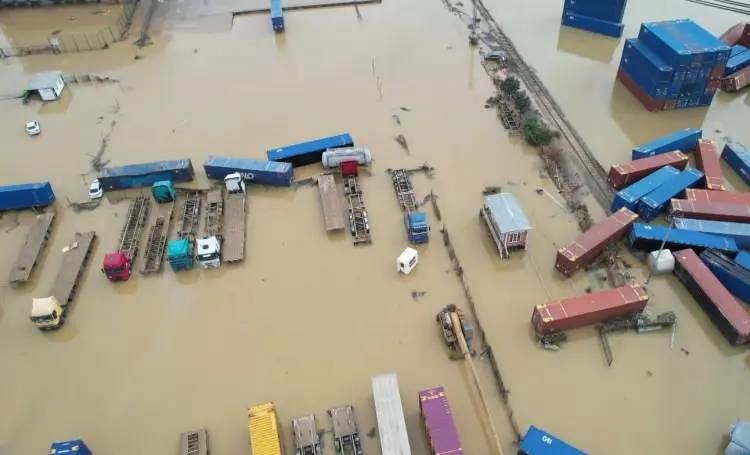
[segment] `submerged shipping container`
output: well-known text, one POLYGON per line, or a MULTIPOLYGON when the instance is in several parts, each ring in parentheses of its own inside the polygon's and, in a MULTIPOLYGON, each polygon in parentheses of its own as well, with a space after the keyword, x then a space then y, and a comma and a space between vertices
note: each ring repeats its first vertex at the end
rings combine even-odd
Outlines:
POLYGON ((105 191, 150 186, 157 181, 170 180, 174 182, 179 182, 192 181, 194 177, 194 170, 190 159, 182 159, 178 160, 161 161, 121 166, 112 166, 103 168, 99 173, 98 178, 102 186, 105 191))
POLYGON ((605 219, 593 225, 586 231, 578 235, 572 243, 558 250, 556 258, 555 267, 565 275, 569 276, 579 269, 593 262, 608 244, 618 241, 627 233, 630 226, 639 216, 626 208, 622 208, 605 219))
POLYGON ((643 144, 636 147, 632 150, 632 159, 635 160, 676 150, 687 152, 696 150, 698 141, 702 136, 702 130, 695 128, 686 128, 666 135, 643 144))
POLYGON ((688 158, 685 154, 679 151, 672 151, 666 153, 632 161, 627 163, 613 165, 610 169, 608 177, 608 181, 613 188, 618 190, 641 179, 666 166, 671 166, 679 170, 683 170, 687 166, 688 158))
POLYGON ((544 304, 536 305, 533 311, 531 321, 533 326, 537 333, 546 334, 568 330, 643 311, 648 301, 648 296, 645 289, 639 284, 610 289, 601 290, 578 296, 554 301, 544 304))
POLYGON ((734 345, 745 343, 750 339, 750 315, 745 309, 720 282, 709 269, 691 249, 673 252, 676 262, 674 272, 678 278, 727 340, 734 345))
POLYGON ((374 403, 375 407, 381 451, 384 454, 410 455, 411 453, 398 384, 397 374, 387 373, 374 376, 371 378, 374 403))
POLYGON ((565 0, 563 10, 566 12, 582 15, 618 23, 622 21, 627 3, 627 0, 565 0))
POLYGON ((655 99, 649 96, 631 77, 624 68, 620 67, 618 70, 616 77, 641 104, 649 111, 659 111, 663 110, 674 109, 674 105, 670 108, 666 108, 669 101, 662 99, 655 99))
POLYGON ((725 77, 721 79, 720 84, 722 90, 726 92, 736 92, 750 85, 750 67, 747 67, 735 73, 725 77))
POLYGON ((734 259, 735 263, 744 268, 748 270, 750 270, 750 253, 749 253, 745 251, 740 251, 736 257, 734 259))
POLYGON ((610 208, 610 212, 615 212, 621 208, 625 207, 632 211, 636 212, 639 200, 672 178, 681 172, 670 166, 665 166, 653 173, 622 190, 616 193, 610 208))
POLYGON ((333 149, 343 147, 353 147, 353 138, 347 133, 345 133, 304 142, 270 149, 267 150, 267 156, 270 161, 275 161, 290 162, 294 167, 321 162, 322 154, 328 149, 333 149))
POLYGON ((678 199, 671 200, 671 211, 673 216, 700 219, 720 221, 728 221, 742 223, 750 223, 750 204, 740 204, 721 202, 715 202, 693 201, 678 199))
POLYGON ((610 21, 589 16, 586 16, 569 12, 564 12, 562 19, 562 25, 568 26, 616 38, 621 37, 624 27, 624 23, 610 21))
POLYGON ((738 72, 750 66, 750 52, 744 52, 729 58, 726 65, 723 75, 725 77, 738 72))
POLYGON ((36 183, 17 184, 0 186, 0 211, 25 209, 27 208, 44 207, 51 204, 55 201, 55 195, 49 182, 38 182, 36 183))
POLYGON ((291 163, 266 161, 243 158, 222 157, 211 155, 203 164, 204 169, 208 178, 223 180, 226 175, 233 173, 240 173, 247 182, 277 186, 291 186, 294 181, 294 172, 291 163))
POLYGON ((579 450, 568 444, 555 436, 532 425, 529 428, 519 444, 518 455, 586 455, 586 453, 579 450))
POLYGON ((707 249, 700 254, 700 258, 727 290, 736 297, 746 302, 750 302, 750 271, 737 264, 730 258, 723 254, 719 251, 711 249, 707 249))
POLYGON ((715 143, 709 139, 699 139, 697 149, 695 155, 696 166, 704 175, 705 188, 709 190, 721 191, 725 190, 723 174, 719 162, 719 156, 716 149, 715 143))
POLYGON ((270 13, 272 24, 273 31, 280 32, 284 31, 285 27, 282 5, 281 4, 281 0, 271 0, 270 5, 270 13))
POLYGON ((668 205, 671 199, 680 195, 688 188, 699 184, 703 178, 703 173, 693 168, 689 168, 672 177, 657 188, 639 200, 638 206, 638 213, 640 217, 646 221, 650 221, 657 217, 668 205))
POLYGON ((459 455, 464 453, 459 438, 449 403, 444 388, 441 386, 419 391, 419 405, 421 414, 430 446, 430 450, 431 455, 459 455))
POLYGON ((683 68, 707 67, 712 68, 718 64, 724 64, 728 59, 731 49, 711 33, 704 29, 696 23, 689 19, 679 19, 663 21, 642 23, 638 37, 642 41, 657 54, 676 69, 683 68))
POLYGON ((666 99, 673 79, 674 69, 666 63, 658 56, 654 53, 638 39, 627 39, 624 47, 619 67, 626 71, 637 85, 652 99, 666 99))
POLYGON ((726 144, 722 152, 721 157, 743 180, 746 184, 750 185, 750 151, 741 144, 734 142, 726 144))
POLYGON ((706 220, 676 217, 674 219, 674 227, 684 230, 706 233, 731 238, 734 240, 738 248, 750 248, 750 224, 721 221, 706 220))
POLYGON ((733 255, 738 252, 738 246, 732 238, 690 230, 685 230, 674 227, 670 229, 661 225, 651 225, 640 223, 634 223, 628 235, 628 243, 630 248, 649 252, 658 250, 666 238, 665 248, 670 250, 691 248, 699 252, 709 248, 714 249, 733 255))

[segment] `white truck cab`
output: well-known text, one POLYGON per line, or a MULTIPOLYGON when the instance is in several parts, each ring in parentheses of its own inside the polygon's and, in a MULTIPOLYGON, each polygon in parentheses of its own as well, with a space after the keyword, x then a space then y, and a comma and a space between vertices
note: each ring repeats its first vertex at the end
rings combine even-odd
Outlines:
POLYGON ((41 330, 51 330, 59 327, 64 321, 63 309, 56 298, 52 296, 51 297, 39 298, 34 298, 32 304, 32 308, 30 316, 31 321, 41 330))
POLYGON ((412 270, 418 263, 418 251, 412 248, 408 247, 398 256, 397 261, 397 272, 400 272, 404 274, 409 274, 412 270))
POLYGON ((197 260, 203 268, 216 268, 220 266, 221 262, 221 244, 219 240, 215 235, 211 237, 202 238, 196 240, 197 252, 197 260))
POLYGON ((245 183, 243 178, 240 173, 232 173, 225 176, 224 180, 227 192, 232 193, 245 193, 245 183))

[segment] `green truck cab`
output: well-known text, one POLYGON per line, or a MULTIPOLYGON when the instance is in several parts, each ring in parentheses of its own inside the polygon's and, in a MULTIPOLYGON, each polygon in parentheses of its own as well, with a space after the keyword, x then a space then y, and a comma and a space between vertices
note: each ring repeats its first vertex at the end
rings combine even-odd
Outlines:
POLYGON ((176 272, 184 270, 190 270, 193 266, 193 243, 187 238, 169 240, 167 247, 167 259, 172 269, 176 272))
POLYGON ((167 202, 171 202, 175 200, 176 196, 176 192, 173 184, 171 180, 165 180, 163 181, 157 181, 152 184, 152 193, 155 200, 159 203, 167 202))

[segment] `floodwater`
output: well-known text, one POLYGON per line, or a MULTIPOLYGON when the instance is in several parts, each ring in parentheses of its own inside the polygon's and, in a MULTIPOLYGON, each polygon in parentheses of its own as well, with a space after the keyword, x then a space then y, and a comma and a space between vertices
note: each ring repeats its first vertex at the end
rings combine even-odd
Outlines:
MULTIPOLYGON (((160 4, 151 29, 154 45, 139 50, 130 44, 140 29, 141 8, 129 40, 106 51, 0 60, 0 95, 18 94, 31 73, 52 69, 109 76, 120 82, 74 84, 57 103, 0 101, 0 183, 51 180, 57 194, 55 231, 31 282, 21 288, 0 287, 0 454, 42 453, 52 440, 83 437, 96 453, 122 453, 124 447, 154 454, 177 453, 179 432, 207 427, 213 454, 247 453, 246 406, 267 401, 277 403, 287 449, 291 449, 291 418, 315 413, 320 428, 331 428, 325 409, 342 404, 354 404, 363 435, 376 426, 369 377, 380 372, 398 373, 413 453, 428 453, 416 403, 419 389, 445 385, 466 453, 493 454, 471 378, 462 363, 449 360, 433 317, 448 302, 468 309, 431 209, 432 242, 419 248, 420 264, 409 277, 395 274, 395 259, 407 243, 387 168, 418 166, 427 161, 437 169, 432 179, 416 174, 413 181, 420 198, 433 189, 505 380, 519 427, 538 425, 593 454, 718 454, 729 424, 738 418, 750 419, 749 361, 746 348, 730 348, 673 276, 655 277, 649 286, 651 312, 674 310, 680 319, 675 332, 612 335, 614 365, 606 367, 594 329, 578 329, 558 353, 543 351, 535 343, 528 319, 534 304, 606 286, 594 272, 563 281, 552 268, 556 249, 577 234, 575 219, 559 206, 552 183, 541 176, 536 152, 507 136, 492 110, 482 107, 493 90, 475 50, 468 48, 465 25, 437 0, 419 0, 358 7, 309 10, 286 14, 287 33, 275 36, 265 15, 188 22, 181 2, 160 4), (362 179, 374 243, 354 248, 348 236, 325 233, 317 190, 254 187, 249 190, 246 261, 215 270, 135 276, 127 283, 110 284, 98 271, 103 255, 115 246, 128 202, 109 197, 95 211, 74 213, 66 202, 86 199, 86 182, 93 178, 90 161, 108 136, 104 159, 116 164, 190 157, 197 169, 196 187, 208 187, 200 165, 209 154, 263 158, 266 148, 345 131, 371 150, 377 161, 362 179), (46 295, 61 261, 60 251, 76 231, 94 229, 100 236, 64 329, 40 334, 27 319, 32 298, 46 295), (534 227, 528 251, 501 262, 477 217, 483 187, 500 185, 516 194, 534 227), (22 132, 24 119, 39 119, 44 133, 31 139, 22 132), (392 139, 399 133, 408 138, 409 154, 392 139), (554 197, 537 195, 540 186, 554 197), (427 292, 416 301, 411 292, 427 292)), ((543 1, 492 0, 489 5, 605 166, 625 159, 633 144, 678 127, 700 125, 747 142, 747 95, 723 96, 709 110, 648 114, 612 82, 621 44, 559 28, 559 11, 543 1)), ((658 4, 630 2, 626 35, 634 34, 641 19, 693 15, 716 33, 741 18, 672 0, 658 4)), ((32 216, 4 214, 0 229, 5 259, 0 262, 0 276, 7 276, 32 216)), ((485 360, 476 359, 505 453, 513 453, 513 435, 485 360)), ((9 43, 25 21, 42 22, 25 11, 0 11, 0 31, 9 43)), ((364 436, 365 453, 380 453, 376 437, 364 436)), ((319 167, 297 168, 297 179, 317 174, 319 167)), ((631 257, 637 279, 645 279, 646 271, 631 257)), ((324 436, 326 453, 333 453, 330 435, 324 436)), ((596 220, 605 212, 592 205, 596 220)))

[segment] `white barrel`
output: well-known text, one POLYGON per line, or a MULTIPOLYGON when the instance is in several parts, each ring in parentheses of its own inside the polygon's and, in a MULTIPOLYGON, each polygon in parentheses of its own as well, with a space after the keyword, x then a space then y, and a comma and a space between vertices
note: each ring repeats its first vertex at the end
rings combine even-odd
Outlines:
POLYGON ((369 149, 361 147, 353 147, 351 148, 345 148, 327 149, 322 155, 322 166, 326 168, 334 168, 339 166, 341 162, 348 161, 357 161, 357 164, 367 166, 372 162, 372 157, 369 149))

